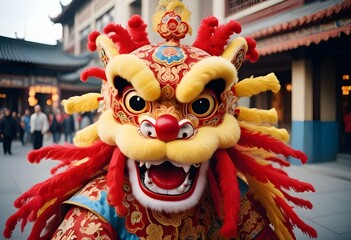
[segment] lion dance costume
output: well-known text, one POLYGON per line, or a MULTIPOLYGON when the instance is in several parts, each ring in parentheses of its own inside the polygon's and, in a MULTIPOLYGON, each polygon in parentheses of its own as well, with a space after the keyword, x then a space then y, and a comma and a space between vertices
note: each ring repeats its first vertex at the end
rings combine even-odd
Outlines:
POLYGON ((313 207, 309 201, 290 195, 292 190, 298 192, 315 191, 310 184, 291 178, 280 167, 289 165, 285 158, 291 156, 305 163, 307 159, 305 154, 289 147, 286 143, 289 137, 287 131, 273 126, 277 120, 277 111, 255 109, 238 106, 238 98, 255 95, 268 90, 279 92, 280 86, 275 74, 238 80, 237 71, 245 59, 255 62, 258 58, 254 39, 237 37, 229 41, 232 34, 241 32, 241 26, 235 20, 219 26, 216 18, 210 17, 203 19, 195 42, 191 45, 184 45, 179 42, 192 30, 188 24, 190 13, 183 3, 176 0, 161 0, 153 17, 153 27, 165 41, 157 44, 150 44, 146 31, 146 25, 140 16, 134 16, 129 20, 127 28, 111 23, 104 28, 104 33, 92 32, 89 36, 88 49, 98 52, 103 68, 95 67, 86 69, 81 76, 83 81, 93 76, 102 80, 101 93, 90 93, 64 100, 63 105, 67 113, 90 111, 99 109, 101 114, 97 122, 76 133, 75 145, 54 145, 30 152, 28 158, 31 163, 38 163, 42 159, 61 160, 60 164, 52 170, 53 176, 47 180, 34 186, 18 198, 13 205, 19 209, 7 221, 4 236, 8 239, 19 220, 23 229, 28 221, 34 222, 29 239, 230 239, 296 239, 292 228, 296 227, 311 237, 317 237, 316 231, 297 216, 292 205, 307 208, 313 207))

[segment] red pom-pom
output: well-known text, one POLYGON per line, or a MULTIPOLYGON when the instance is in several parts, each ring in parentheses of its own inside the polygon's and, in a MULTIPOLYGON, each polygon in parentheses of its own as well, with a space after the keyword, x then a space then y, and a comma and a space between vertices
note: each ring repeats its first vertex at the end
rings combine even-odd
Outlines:
POLYGON ((94 31, 90 33, 88 37, 88 41, 87 46, 88 49, 93 52, 94 51, 97 49, 96 45, 96 41, 97 37, 101 34, 97 31, 94 31))
POLYGON ((256 41, 253 39, 248 37, 247 39, 246 37, 246 41, 248 45, 248 50, 246 54, 246 58, 250 60, 250 62, 256 62, 258 60, 259 56, 259 54, 257 50, 256 49, 256 41))

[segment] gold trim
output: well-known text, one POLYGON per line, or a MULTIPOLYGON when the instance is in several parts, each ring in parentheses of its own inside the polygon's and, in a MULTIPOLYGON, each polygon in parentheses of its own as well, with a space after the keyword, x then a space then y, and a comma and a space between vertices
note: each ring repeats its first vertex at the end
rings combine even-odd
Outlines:
POLYGON ((64 204, 68 204, 80 207, 84 209, 88 210, 96 215, 100 219, 106 223, 108 223, 110 222, 97 212, 90 208, 85 205, 72 201, 68 200, 64 202, 62 203, 64 204))

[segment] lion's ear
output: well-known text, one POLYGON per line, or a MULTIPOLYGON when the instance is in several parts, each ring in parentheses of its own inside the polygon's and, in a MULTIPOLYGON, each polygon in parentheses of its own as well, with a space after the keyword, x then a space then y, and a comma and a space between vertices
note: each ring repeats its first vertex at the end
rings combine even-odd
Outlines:
POLYGON ((238 70, 241 66, 243 62, 245 59, 246 53, 248 49, 248 45, 246 40, 245 39, 241 37, 237 37, 231 42, 227 45, 222 55, 222 57, 226 59, 232 63, 236 68, 238 70))
POLYGON ((96 38, 96 45, 98 54, 103 65, 105 68, 110 59, 117 55, 119 55, 119 52, 117 47, 110 38, 105 35, 101 35, 96 38))

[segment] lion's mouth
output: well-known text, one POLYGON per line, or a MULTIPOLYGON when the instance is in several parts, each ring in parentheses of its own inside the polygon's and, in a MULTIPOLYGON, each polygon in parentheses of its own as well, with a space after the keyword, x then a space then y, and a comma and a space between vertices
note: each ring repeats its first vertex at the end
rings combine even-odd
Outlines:
POLYGON ((192 195, 196 185, 197 179, 199 174, 200 164, 189 165, 180 164, 165 160, 167 161, 153 162, 135 162, 136 167, 138 175, 139 185, 143 192, 150 197, 155 199, 171 201, 179 201, 187 198, 192 195))

